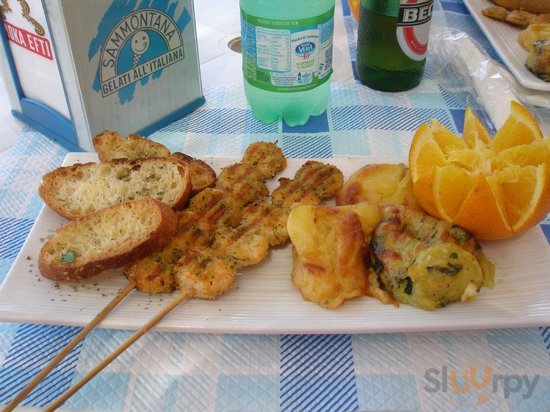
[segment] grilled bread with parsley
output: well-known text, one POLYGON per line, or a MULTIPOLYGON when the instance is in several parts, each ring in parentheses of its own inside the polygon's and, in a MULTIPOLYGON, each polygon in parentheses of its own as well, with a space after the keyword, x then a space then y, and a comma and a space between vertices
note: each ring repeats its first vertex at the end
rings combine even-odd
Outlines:
POLYGON ((145 137, 135 134, 130 134, 125 138, 116 131, 106 130, 92 137, 92 142, 100 161, 108 161, 121 158, 134 159, 148 157, 167 157, 171 154, 168 148, 161 144, 145 137))
POLYGON ((149 197, 162 201, 177 211, 184 207, 190 195, 191 187, 189 168, 174 159, 166 158, 148 158, 133 160, 121 159, 98 163, 81 163, 70 166, 60 167, 44 175, 39 191, 40 196, 49 207, 65 218, 73 220, 108 206, 130 200, 149 197))
POLYGON ((482 286, 493 287, 494 267, 485 257, 478 242, 465 230, 448 222, 437 219, 408 207, 396 205, 382 206, 382 220, 373 233, 371 244, 374 256, 374 267, 384 288, 400 302, 427 310, 432 310, 460 300, 464 302, 474 299, 482 286))
POLYGON ((214 186, 216 182, 217 177, 216 173, 211 166, 201 159, 197 159, 180 152, 174 152, 171 157, 184 164, 189 168, 191 181, 191 196, 195 195, 203 190, 214 186))
POLYGON ((100 161, 109 161, 122 158, 131 159, 154 157, 172 157, 188 166, 190 172, 191 182, 191 196, 193 196, 205 188, 214 186, 216 179, 216 172, 205 162, 200 160, 179 152, 171 153, 169 149, 161 144, 145 137, 135 134, 130 134, 126 138, 114 131, 106 130, 93 137, 92 141, 100 161))
POLYGON ((56 281, 79 281, 95 275, 105 270, 119 267, 153 252, 163 246, 174 233, 177 227, 177 214, 166 204, 151 198, 146 198, 117 204, 92 213, 70 222, 59 228, 41 249, 39 257, 39 269, 43 276, 56 281))

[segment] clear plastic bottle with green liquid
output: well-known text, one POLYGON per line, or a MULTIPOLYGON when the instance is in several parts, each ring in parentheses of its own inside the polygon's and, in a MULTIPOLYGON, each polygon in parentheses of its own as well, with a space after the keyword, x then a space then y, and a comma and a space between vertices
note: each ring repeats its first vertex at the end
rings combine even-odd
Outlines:
POLYGON ((335 0, 240 0, 243 78, 245 94, 255 116, 264 123, 270 123, 282 118, 288 126, 304 125, 311 116, 318 116, 326 110, 330 94, 330 79, 332 72, 332 61, 335 0))

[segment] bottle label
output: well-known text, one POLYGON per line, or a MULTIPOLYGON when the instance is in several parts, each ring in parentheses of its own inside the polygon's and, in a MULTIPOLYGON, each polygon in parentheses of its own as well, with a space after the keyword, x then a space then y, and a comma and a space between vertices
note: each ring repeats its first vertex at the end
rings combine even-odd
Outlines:
POLYGON ((429 37, 429 33, 433 7, 433 0, 401 0, 398 17, 397 29, 397 36, 398 42, 402 50, 407 56, 416 61, 422 61, 425 57, 427 50, 429 37))
POLYGON ((332 66, 334 14, 334 8, 323 14, 308 19, 276 20, 253 16, 241 10, 241 24, 243 63, 243 73, 246 80, 254 86, 265 90, 279 92, 297 92, 310 90, 327 81, 332 73, 332 66))

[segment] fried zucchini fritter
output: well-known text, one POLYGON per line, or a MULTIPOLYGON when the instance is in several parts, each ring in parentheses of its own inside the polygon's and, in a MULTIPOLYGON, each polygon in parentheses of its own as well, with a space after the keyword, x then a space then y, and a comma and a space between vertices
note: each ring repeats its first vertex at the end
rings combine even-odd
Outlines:
POLYGON ((384 288, 399 301, 426 310, 433 310, 459 300, 468 301, 474 299, 482 286, 493 287, 494 266, 485 258, 477 241, 467 232, 459 227, 404 206, 391 205, 382 207, 382 221, 375 230, 372 239, 372 250, 374 254, 374 267, 384 288))

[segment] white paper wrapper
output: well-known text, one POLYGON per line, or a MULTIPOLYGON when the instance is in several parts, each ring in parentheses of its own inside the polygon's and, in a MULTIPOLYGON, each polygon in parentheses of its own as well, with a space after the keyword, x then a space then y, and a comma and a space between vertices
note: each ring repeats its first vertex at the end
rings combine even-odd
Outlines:
POLYGON ((430 38, 429 57, 437 68, 438 79, 442 85, 452 86, 455 92, 457 87, 475 96, 477 102, 484 107, 494 126, 498 129, 505 121, 510 111, 510 101, 514 100, 519 102, 535 115, 544 135, 550 135, 550 93, 528 89, 520 85, 509 71, 490 57, 477 42, 463 32, 450 29, 437 27, 433 28, 430 38))

